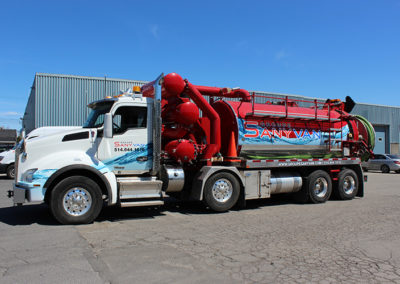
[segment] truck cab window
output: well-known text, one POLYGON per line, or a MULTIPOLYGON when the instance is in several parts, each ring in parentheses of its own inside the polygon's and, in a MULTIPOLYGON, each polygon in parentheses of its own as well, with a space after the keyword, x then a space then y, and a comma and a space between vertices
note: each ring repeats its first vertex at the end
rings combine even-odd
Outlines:
POLYGON ((109 112, 112 106, 113 102, 102 102, 90 106, 92 109, 86 121, 83 126, 83 128, 97 128, 102 126, 104 121, 104 115, 109 112))
POLYGON ((145 128, 147 125, 147 107, 139 107, 123 106, 118 108, 113 117, 113 134, 120 134, 125 132, 129 129, 141 128, 145 128))

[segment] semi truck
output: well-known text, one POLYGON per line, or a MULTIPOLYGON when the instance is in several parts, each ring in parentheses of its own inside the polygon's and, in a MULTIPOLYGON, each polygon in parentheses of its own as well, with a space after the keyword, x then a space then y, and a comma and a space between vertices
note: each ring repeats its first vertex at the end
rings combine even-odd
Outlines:
POLYGON ((349 114, 355 103, 348 96, 345 102, 338 100, 295 100, 258 95, 239 88, 223 88, 194 85, 176 73, 170 73, 124 94, 109 97, 90 103, 91 112, 82 127, 43 132, 21 141, 16 148, 15 181, 8 195, 16 206, 29 202, 46 202, 56 220, 63 224, 91 223, 95 220, 104 206, 158 206, 163 204, 166 197, 171 196, 184 200, 202 201, 212 210, 219 212, 229 211, 235 204, 244 208, 247 200, 268 198, 276 194, 291 193, 301 202, 322 203, 334 195, 339 199, 346 200, 364 196, 364 178, 360 163, 373 154, 374 138, 373 127, 366 119, 349 114))

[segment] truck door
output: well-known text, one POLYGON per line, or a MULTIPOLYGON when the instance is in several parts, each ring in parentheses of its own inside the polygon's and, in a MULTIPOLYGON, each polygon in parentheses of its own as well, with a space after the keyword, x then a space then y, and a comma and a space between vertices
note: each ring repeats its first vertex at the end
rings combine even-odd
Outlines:
POLYGON ((151 137, 148 130, 149 126, 151 130, 151 121, 149 112, 146 104, 133 106, 121 104, 113 110, 113 138, 107 138, 103 137, 99 139, 98 150, 98 158, 116 174, 127 174, 142 173, 148 171, 152 168, 152 144, 151 137))

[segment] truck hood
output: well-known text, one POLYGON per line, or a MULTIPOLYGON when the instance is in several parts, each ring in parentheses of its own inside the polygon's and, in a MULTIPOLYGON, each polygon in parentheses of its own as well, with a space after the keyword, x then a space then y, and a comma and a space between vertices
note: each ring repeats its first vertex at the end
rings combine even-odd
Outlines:
POLYGON ((80 127, 56 127, 54 128, 46 127, 46 129, 39 128, 36 132, 31 131, 25 140, 26 142, 26 146, 31 146, 35 145, 35 147, 40 147, 49 143, 54 143, 58 144, 62 142, 86 139, 91 139, 93 142, 97 134, 97 129, 86 128, 80 127))
POLYGON ((82 129, 82 127, 80 126, 56 126, 54 127, 41 127, 33 130, 27 135, 26 140, 28 140, 40 137, 53 135, 53 134, 65 132, 70 132, 71 130, 82 129))
POLYGON ((67 127, 66 128, 50 129, 48 128, 44 130, 40 129, 28 135, 32 138, 25 138, 25 143, 21 143, 21 153, 18 157, 17 181, 23 181, 22 176, 27 170, 37 168, 41 170, 56 170, 62 168, 67 164, 80 163, 85 163, 82 161, 91 161, 95 158, 95 154, 97 149, 96 144, 97 128, 67 127))

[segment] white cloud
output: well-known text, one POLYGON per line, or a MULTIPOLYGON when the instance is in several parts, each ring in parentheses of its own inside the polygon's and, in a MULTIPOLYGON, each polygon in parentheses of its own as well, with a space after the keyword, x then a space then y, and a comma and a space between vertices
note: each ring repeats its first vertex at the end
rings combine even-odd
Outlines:
POLYGON ((159 28, 157 24, 155 24, 150 27, 150 31, 153 36, 155 39, 159 39, 159 28))
POLYGON ((20 116, 23 115, 17 112, 11 111, 7 111, 9 112, 2 112, 1 111, 0 116, 20 116))
POLYGON ((290 54, 286 52, 286 51, 282 49, 283 50, 278 51, 275 55, 275 59, 278 60, 280 60, 288 57, 290 54))

